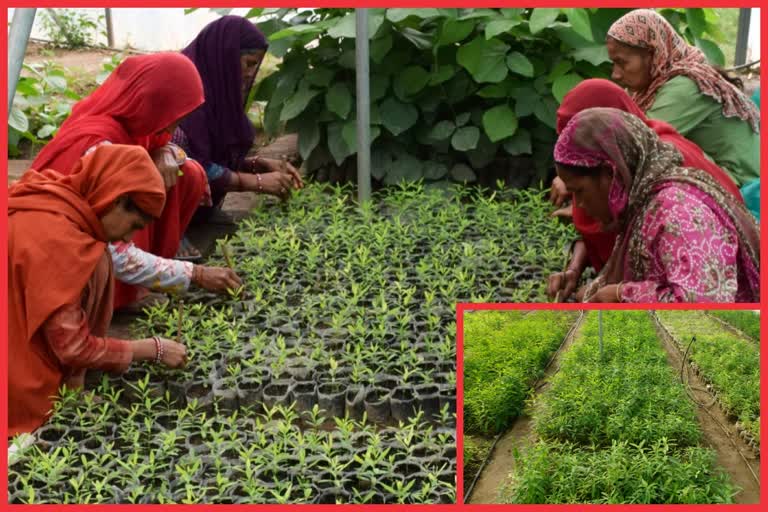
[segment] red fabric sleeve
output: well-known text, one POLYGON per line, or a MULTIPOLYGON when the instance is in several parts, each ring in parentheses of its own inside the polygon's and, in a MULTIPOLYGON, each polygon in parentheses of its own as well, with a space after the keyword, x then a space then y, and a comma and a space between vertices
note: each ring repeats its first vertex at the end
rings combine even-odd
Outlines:
POLYGON ((62 365, 72 370, 88 368, 120 373, 127 370, 133 358, 133 353, 130 341, 106 337, 98 337, 90 334, 86 316, 82 308, 76 304, 67 304, 59 309, 45 321, 42 327, 42 333, 50 348, 62 365))

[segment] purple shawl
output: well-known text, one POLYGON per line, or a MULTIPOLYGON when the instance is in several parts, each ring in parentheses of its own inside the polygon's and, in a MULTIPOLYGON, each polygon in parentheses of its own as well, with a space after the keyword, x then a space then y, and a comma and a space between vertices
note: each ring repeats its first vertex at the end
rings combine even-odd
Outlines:
POLYGON ((208 24, 182 52, 196 65, 204 86, 205 103, 185 118, 180 125, 188 139, 190 155, 205 166, 213 162, 235 170, 241 166, 253 143, 255 129, 245 113, 241 89, 242 82, 240 58, 242 50, 266 49, 268 45, 266 38, 249 20, 238 16, 228 15, 208 24))

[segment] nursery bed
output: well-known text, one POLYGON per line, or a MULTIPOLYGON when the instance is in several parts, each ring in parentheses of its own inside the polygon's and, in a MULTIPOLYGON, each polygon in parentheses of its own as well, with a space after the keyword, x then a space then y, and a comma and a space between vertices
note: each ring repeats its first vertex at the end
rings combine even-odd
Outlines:
POLYGON ((41 439, 9 470, 9 498, 14 502, 193 502, 211 503, 370 502, 437 503, 455 501, 455 302, 473 300, 542 300, 544 276, 562 266, 562 248, 572 232, 546 215, 547 206, 541 191, 507 192, 490 197, 459 188, 449 194, 412 185, 386 190, 360 209, 349 200, 351 189, 310 185, 286 204, 269 202, 240 223, 238 231, 228 243, 235 269, 244 278, 245 288, 229 298, 194 291, 185 295, 180 330, 178 301, 146 311, 135 327, 136 335, 180 336, 189 348, 190 365, 180 372, 137 364, 122 377, 89 377, 89 388, 98 387, 93 395, 65 395, 41 439))
POLYGON ((712 503, 731 502, 735 490, 727 474, 718 468, 714 450, 700 446, 702 435, 693 404, 677 381, 656 336, 651 320, 645 312, 605 311, 603 315, 604 328, 604 359, 600 358, 598 345, 597 312, 590 312, 577 340, 564 356, 560 371, 550 380, 550 388, 538 396, 533 415, 533 430, 536 440, 521 448, 515 462, 510 484, 501 490, 502 501, 513 503, 712 503), (620 474, 612 468, 621 468, 620 474))

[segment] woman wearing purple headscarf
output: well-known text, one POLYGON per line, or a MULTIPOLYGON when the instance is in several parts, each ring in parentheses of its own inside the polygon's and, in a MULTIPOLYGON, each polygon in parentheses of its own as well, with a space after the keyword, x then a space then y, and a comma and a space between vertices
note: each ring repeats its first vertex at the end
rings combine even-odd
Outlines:
MULTIPOLYGON (((286 197, 292 189, 300 189, 303 185, 299 172, 289 163, 260 157, 245 158, 254 142, 255 129, 246 114, 245 107, 248 95, 268 46, 266 38, 249 20, 238 16, 228 15, 208 24, 182 52, 195 63, 204 85, 205 103, 185 118, 174 134, 174 141, 185 149, 190 156, 202 164, 207 174, 211 192, 211 203, 215 208, 221 204, 228 191, 255 191, 286 197)), ((203 216, 209 217, 213 212, 213 208, 202 207, 203 216)))

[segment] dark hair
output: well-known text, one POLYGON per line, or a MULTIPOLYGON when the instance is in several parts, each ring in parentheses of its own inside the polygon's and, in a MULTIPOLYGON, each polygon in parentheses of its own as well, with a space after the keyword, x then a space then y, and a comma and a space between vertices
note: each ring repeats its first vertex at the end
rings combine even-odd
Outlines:
POLYGON ((142 216, 145 220, 149 221, 154 220, 154 217, 142 210, 135 202, 130 196, 125 195, 120 198, 122 201, 122 207, 126 212, 131 213, 136 213, 142 216))
POLYGON ((594 167, 580 166, 556 162, 556 165, 571 173, 581 177, 595 177, 599 176, 602 171, 604 167, 602 165, 594 167))

